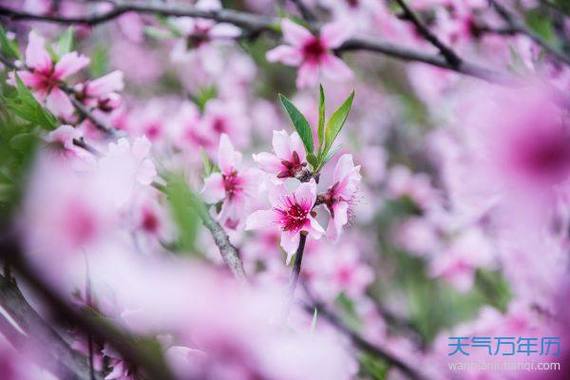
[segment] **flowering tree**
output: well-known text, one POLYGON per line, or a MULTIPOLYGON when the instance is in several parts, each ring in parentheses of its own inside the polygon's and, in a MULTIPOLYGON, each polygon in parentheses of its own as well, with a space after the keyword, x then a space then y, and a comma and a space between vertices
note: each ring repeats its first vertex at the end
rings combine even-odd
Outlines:
POLYGON ((139 0, 0 0, 0 261, 0 379, 280 379, 568 379, 568 277, 570 145, 570 9, 564 0, 393 0, 332 1, 328 0, 161 1, 139 0), (558 367, 559 371, 457 371, 458 360, 468 358, 499 367, 516 354, 535 367, 558 367))

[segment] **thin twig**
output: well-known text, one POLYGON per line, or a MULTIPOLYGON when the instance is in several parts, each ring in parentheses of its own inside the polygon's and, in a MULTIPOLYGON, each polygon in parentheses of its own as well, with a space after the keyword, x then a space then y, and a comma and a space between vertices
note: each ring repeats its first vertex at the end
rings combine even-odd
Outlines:
POLYGON ((236 278, 243 283, 247 283, 247 277, 237 249, 230 241, 228 236, 222 226, 216 221, 212 217, 205 208, 200 208, 199 213, 204 225, 210 232, 215 243, 219 250, 223 260, 236 278))
MULTIPOLYGON (((154 353, 146 350, 142 346, 135 344, 134 337, 118 329, 109 323, 103 323, 96 317, 86 312, 76 309, 70 305, 40 276, 34 271, 24 259, 19 245, 15 238, 3 239, 0 243, 0 250, 11 262, 14 268, 20 275, 42 299, 50 309, 54 316, 65 322, 70 323, 78 327, 83 331, 92 335, 102 341, 106 342, 118 352, 123 359, 141 369, 145 374, 154 379, 175 379, 165 363, 157 358, 154 353)), ((10 296, 1 298, 11 300, 10 296)), ((89 368, 84 368, 87 374, 89 368)))
POLYGON ((355 346, 361 350, 369 353, 385 361, 392 366, 400 370, 411 379, 416 380, 425 380, 426 378, 415 369, 393 354, 381 347, 367 340, 351 328, 347 326, 337 314, 323 303, 317 300, 308 287, 304 284, 304 290, 311 303, 303 303, 305 311, 312 314, 316 308, 320 316, 324 318, 341 333, 348 337, 355 346))
MULTIPOLYGON (((6 16, 16 20, 30 20, 64 24, 85 24, 93 26, 113 20, 127 12, 133 12, 143 14, 151 14, 164 16, 187 17, 195 17, 213 20, 222 23, 230 23, 249 31, 257 33, 264 32, 275 32, 280 19, 263 16, 237 11, 225 9, 214 11, 203 11, 191 6, 176 5, 161 3, 149 3, 134 2, 132 3, 117 3, 111 10, 101 13, 83 16, 68 17, 53 15, 38 15, 0 5, 0 16, 6 16)), ((460 66, 450 64, 444 57, 423 52, 376 39, 354 37, 347 40, 336 52, 363 50, 382 54, 406 61, 417 61, 489 81, 507 82, 510 77, 505 73, 491 69, 463 60, 460 66)))
POLYGON ((491 4, 495 9, 499 15, 509 26, 516 33, 525 35, 537 44, 543 48, 546 52, 555 57, 560 61, 570 66, 570 57, 569 57, 552 46, 540 36, 533 31, 513 12, 497 0, 489 0, 491 4))
POLYGON ((304 251, 307 237, 307 233, 303 231, 300 234, 299 244, 295 254, 295 258, 290 280, 289 287, 289 297, 293 300, 296 287, 299 279, 304 251))
MULTIPOLYGON (((27 336, 35 341, 44 348, 45 352, 52 356, 59 364, 58 366, 54 365, 52 369, 60 373, 64 369, 68 374, 72 374, 78 379, 90 380, 90 378, 87 360, 79 353, 71 349, 56 331, 51 328, 26 300, 14 282, 9 280, 3 276, 0 276, 0 304, 3 308, 18 324, 27 334, 27 336)), ((6 336, 16 347, 23 342, 18 335, 6 336), (18 338, 16 341, 9 338, 18 338)), ((95 374, 95 379, 103 379, 103 375, 95 374)), ((7 251, 2 250, 3 254, 7 254, 7 251)))
POLYGON ((301 15, 307 22, 312 23, 316 21, 317 21, 317 19, 313 12, 307 7, 303 0, 290 0, 297 8, 299 11, 301 15))
POLYGON ((445 58, 448 64, 454 67, 459 67, 462 62, 461 58, 450 48, 439 39, 424 23, 419 17, 407 4, 405 0, 395 0, 403 10, 405 18, 415 25, 417 31, 430 43, 438 49, 445 58))

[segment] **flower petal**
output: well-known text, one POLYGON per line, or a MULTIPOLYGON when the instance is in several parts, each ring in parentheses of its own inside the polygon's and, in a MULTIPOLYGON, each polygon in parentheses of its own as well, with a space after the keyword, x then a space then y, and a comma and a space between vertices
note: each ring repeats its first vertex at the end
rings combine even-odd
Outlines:
POLYGON ((33 31, 31 31, 29 35, 28 44, 26 50, 26 65, 37 70, 42 71, 47 71, 51 68, 53 63, 49 54, 45 48, 45 39, 33 31))
POLYGON ((276 156, 272 154, 265 152, 260 153, 252 156, 254 161, 258 164, 260 168, 264 171, 272 174, 276 174, 280 172, 282 167, 281 160, 276 156))
POLYGON ((351 79, 353 75, 352 71, 346 64, 346 63, 339 58, 329 53, 324 59, 321 64, 321 69, 323 73, 327 78, 338 81, 346 80, 351 79))
POLYGON ((216 38, 227 39, 239 37, 241 34, 241 30, 237 27, 233 25, 226 23, 220 23, 211 28, 209 34, 212 38, 216 38))
POLYGON ((320 35, 321 39, 327 48, 332 49, 339 47, 343 43, 351 36, 352 32, 351 28, 347 26, 347 22, 336 22, 332 23, 328 23, 322 27, 320 35))
POLYGON ((56 115, 62 117, 66 118, 72 114, 74 109, 72 104, 70 100, 66 94, 62 90, 58 88, 53 88, 46 98, 46 107, 56 115))
POLYGON ((348 206, 349 206, 347 202, 337 202, 333 207, 334 214, 334 218, 330 218, 329 224, 327 228, 327 239, 329 239, 336 242, 340 236, 343 226, 347 224, 348 220, 348 206))
POLYGON ((293 132, 290 137, 290 146, 291 152, 296 152, 299 156, 301 162, 307 161, 306 160, 306 153, 304 145, 298 133, 297 132, 293 132))
POLYGON ((317 190, 315 181, 311 180, 310 182, 301 183, 295 191, 295 198, 299 205, 303 207, 304 210, 311 210, 315 203, 316 199, 316 194, 317 190))
POLYGON ((298 74, 296 82, 297 88, 301 89, 309 86, 314 85, 318 82, 319 74, 319 66, 314 63, 305 63, 301 65, 299 71, 298 69, 298 74))
POLYGON ((54 75, 57 79, 62 80, 86 67, 89 63, 90 59, 84 55, 80 55, 76 52, 72 52, 64 55, 57 63, 55 67, 54 75))
POLYGON ((292 154, 291 147, 290 138, 288 134, 284 129, 279 131, 274 131, 273 134, 272 143, 274 151, 277 157, 282 160, 290 161, 292 154))
POLYGON ((280 244, 281 246, 287 254, 286 264, 289 264, 292 257, 295 253, 298 247, 300 238, 300 233, 291 231, 283 231, 281 235, 281 239, 280 244))
POLYGON ((263 229, 266 229, 270 226, 276 224, 276 218, 275 213, 271 210, 258 210, 253 213, 247 218, 245 230, 263 229))
POLYGON ((223 174, 230 174, 239 164, 241 160, 241 153, 235 151, 234 147, 231 142, 228 136, 225 133, 221 135, 220 140, 218 152, 218 163, 223 174))
POLYGON ((225 189, 222 175, 219 173, 213 173, 204 180, 204 184, 203 188, 201 192, 204 201, 211 204, 216 203, 220 201, 225 198, 225 189))
POLYGON ((293 47, 285 45, 281 45, 269 50, 266 54, 266 59, 270 62, 280 62, 287 65, 294 66, 298 66, 302 61, 302 56, 301 52, 297 49, 293 47))
POLYGON ((312 38, 313 36, 308 29, 305 28, 296 23, 295 23, 288 19, 284 19, 281 24, 283 35, 284 40, 292 45, 297 46, 302 46, 307 40, 312 38))

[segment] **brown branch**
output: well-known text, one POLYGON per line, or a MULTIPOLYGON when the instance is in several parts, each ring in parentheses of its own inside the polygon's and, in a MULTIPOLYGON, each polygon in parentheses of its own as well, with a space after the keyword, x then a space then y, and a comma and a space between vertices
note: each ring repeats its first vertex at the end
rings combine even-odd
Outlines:
MULTIPOLYGON (((27 334, 27 338, 16 330, 11 331, 8 321, 2 321, 1 328, 6 337, 17 349, 29 347, 29 343, 33 342, 42 347, 43 353, 49 355, 51 360, 57 361, 58 365, 52 364, 50 370, 58 374, 64 374, 73 378, 87 380, 91 378, 87 361, 79 352, 72 350, 57 332, 51 328, 26 300, 14 282, 0 275, 0 303, 4 309, 18 324, 27 334)), ((103 375, 95 374, 95 379, 103 379, 103 375)), ((8 253, 3 250, 4 254, 8 253)))
POLYGON ((324 318, 341 333, 349 338, 353 345, 359 349, 385 361, 390 365, 398 369, 408 377, 413 380, 426 380, 425 376, 421 374, 414 368, 395 355, 389 352, 385 349, 369 341, 344 323, 340 317, 323 303, 315 299, 307 286, 304 286, 305 291, 311 303, 304 303, 303 307, 305 311, 312 314, 316 308, 320 316, 324 318))
POLYGON ((419 17, 407 4, 405 0, 395 0, 402 9, 404 13, 404 18, 408 20, 414 25, 416 29, 425 39, 439 50, 442 56, 446 59, 447 63, 453 67, 458 67, 462 64, 462 59, 450 48, 439 39, 424 23, 419 17))
POLYGON ((570 65, 570 57, 569 57, 552 46, 540 36, 533 31, 512 11, 498 1, 496 0, 489 0, 490 3, 500 16, 507 24, 509 26, 513 33, 525 35, 538 45, 542 47, 546 52, 565 64, 570 65))
MULTIPOLYGON (((39 275, 34 271, 24 259, 19 245, 15 237, 1 239, 0 244, 0 249, 6 260, 9 260, 13 267, 47 305, 55 318, 62 322, 69 323, 92 335, 102 341, 106 342, 118 352, 124 360, 142 370, 144 374, 154 379, 175 379, 165 363, 155 356, 153 352, 146 350, 144 346, 136 344, 134 337, 118 329, 107 321, 103 322, 96 316, 82 310, 78 310, 69 304, 39 275)), ((15 302, 16 297, 13 292, 15 290, 5 287, 1 289, 11 291, 1 299, 6 302, 15 302)), ((8 309, 12 306, 12 312, 18 311, 20 307, 26 307, 20 302, 8 305, 8 309)), ((24 311, 20 310, 22 316, 33 315, 30 310, 24 311)), ((50 340, 56 338, 49 334, 50 340)), ((86 373, 89 373, 89 369, 86 365, 86 373)))
POLYGON ((209 214, 207 209, 199 206, 199 214, 205 227, 209 230, 214 241, 219 250, 223 260, 236 278, 243 283, 247 283, 247 277, 237 249, 230 241, 228 236, 222 226, 209 214))
POLYGON ((290 280, 289 289, 289 295, 291 299, 294 297, 295 290, 299 279, 304 251, 307 237, 307 233, 303 231, 300 234, 299 244, 295 254, 295 258, 290 280))
MULTIPOLYGON (((93 26, 110 21, 127 12, 135 12, 141 14, 148 14, 179 17, 197 17, 213 20, 217 22, 230 23, 254 33, 267 32, 276 32, 280 19, 226 9, 215 11, 203 11, 191 6, 176 5, 165 3, 146 3, 142 2, 122 3, 115 2, 114 8, 102 13, 73 17, 68 17, 53 15, 38 15, 0 5, 0 16, 5 16, 17 20, 28 20, 64 24, 84 24, 93 26)), ((428 54, 414 49, 392 44, 388 42, 369 38, 350 38, 336 52, 351 51, 368 51, 378 53, 406 61, 412 61, 425 63, 466 75, 490 81, 506 82, 510 78, 507 74, 472 63, 463 60, 461 65, 450 64, 445 58, 438 55, 428 54)))

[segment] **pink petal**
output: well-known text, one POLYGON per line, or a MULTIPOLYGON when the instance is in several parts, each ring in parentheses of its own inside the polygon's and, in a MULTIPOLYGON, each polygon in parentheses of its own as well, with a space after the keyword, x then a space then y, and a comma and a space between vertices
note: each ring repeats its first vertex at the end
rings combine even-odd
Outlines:
POLYGON ((288 134, 284 129, 279 131, 274 131, 273 134, 272 143, 274 151, 279 159, 288 161, 291 159, 292 153, 291 149, 290 138, 288 134))
POLYGON ((151 159, 146 159, 142 161, 142 162, 137 171, 137 181, 141 184, 147 186, 151 184, 157 175, 157 172, 154 164, 151 159))
POLYGON ((299 156, 301 162, 307 161, 306 160, 306 153, 304 145, 298 133, 297 132, 293 132, 290 137, 290 142, 291 152, 296 152, 299 156))
POLYGON ((62 90, 58 88, 53 88, 46 98, 46 104, 47 108, 57 116, 66 118, 72 114, 74 109, 72 104, 70 100, 66 94, 62 90))
POLYGON ((121 91, 124 86, 123 78, 123 74, 120 70, 116 70, 99 78, 88 83, 87 88, 87 95, 93 97, 99 97, 108 94, 112 92, 121 91))
POLYGON ((339 58, 331 54, 328 54, 321 63, 321 69, 323 73, 326 77, 330 79, 339 81, 346 80, 352 78, 353 73, 351 69, 346 65, 346 63, 339 58))
POLYGON ((306 210, 310 210, 315 203, 317 190, 315 181, 311 180, 310 182, 301 183, 295 191, 295 198, 298 203, 306 210))
POLYGON ((241 30, 237 27, 233 25, 225 23, 220 23, 222 24, 217 24, 210 30, 209 35, 213 38, 229 39, 234 38, 241 36, 241 30))
POLYGON ((207 177, 204 181, 204 185, 201 192, 203 200, 207 203, 213 204, 218 202, 225 198, 225 189, 223 179, 221 173, 214 173, 207 177))
POLYGON ((340 236, 343 226, 347 224, 348 220, 348 206, 349 206, 347 202, 337 202, 333 207, 335 217, 330 219, 329 224, 327 228, 327 239, 329 239, 336 242, 340 236))
POLYGON ((235 151, 234 147, 231 142, 228 136, 225 133, 221 135, 218 152, 218 163, 223 174, 230 174, 237 166, 241 160, 241 153, 235 151))
POLYGON ((268 227, 276 224, 276 220, 275 213, 271 210, 258 210, 250 215, 247 219, 245 230, 266 229, 268 227))
POLYGON ((294 66, 298 66, 302 61, 302 56, 301 52, 297 49, 293 47, 285 45, 281 45, 271 50, 266 53, 266 59, 270 62, 280 62, 287 65, 294 66))
POLYGON ((300 89, 313 85, 317 84, 319 77, 319 67, 317 64, 308 62, 303 64, 302 64, 298 72, 296 83, 297 87, 300 89))
POLYGON ((316 219, 312 217, 309 217, 310 227, 309 233, 312 238, 317 240, 321 238, 321 237, 325 232, 316 219))
POLYGON ((26 65, 37 70, 42 71, 49 71, 53 64, 51 58, 49 54, 45 48, 45 40, 40 36, 33 31, 30 31, 28 43, 26 50, 26 65))
POLYGON ((57 63, 55 67, 54 76, 61 80, 65 79, 69 76, 74 74, 88 65, 90 61, 90 59, 84 55, 80 55, 76 52, 72 52, 64 55, 57 63))
POLYGON ((347 23, 343 22, 335 22, 324 25, 321 29, 320 37, 323 42, 327 48, 332 49, 339 47, 343 43, 351 36, 352 32, 351 28, 347 26, 347 23))
POLYGON ((286 264, 289 264, 292 257, 295 253, 298 247, 300 238, 300 233, 291 231, 283 231, 281 235, 281 239, 280 244, 281 246, 287 254, 286 264))
POLYGON ((34 90, 38 89, 44 86, 42 84, 44 80, 42 76, 37 74, 35 74, 29 71, 19 71, 17 72, 18 76, 26 86, 34 90))
POLYGON ((295 23, 288 19, 284 19, 281 24, 284 40, 292 45, 297 46, 301 46, 309 39, 313 37, 309 30, 295 23))
POLYGON ((267 152, 263 152, 258 154, 254 154, 253 157, 254 161, 258 164, 263 171, 273 174, 276 174, 280 172, 282 167, 281 160, 276 156, 267 152))
POLYGON ((281 181, 277 183, 270 183, 268 191, 268 196, 271 206, 278 209, 287 209, 287 201, 291 195, 290 195, 285 186, 281 181))

